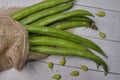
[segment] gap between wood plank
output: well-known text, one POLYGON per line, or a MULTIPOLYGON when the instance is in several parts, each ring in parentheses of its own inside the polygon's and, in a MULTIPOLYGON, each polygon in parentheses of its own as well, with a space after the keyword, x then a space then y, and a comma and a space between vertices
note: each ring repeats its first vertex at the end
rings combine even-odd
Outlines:
POLYGON ((77 4, 75 3, 74 5, 85 7, 93 8, 96 9, 100 9, 108 11, 120 13, 120 11, 119 11, 108 9, 101 8, 89 6, 77 4))
POLYGON ((85 35, 80 35, 82 36, 94 39, 96 39, 108 41, 119 43, 120 43, 120 41, 115 40, 105 39, 94 37, 87 36, 85 35))

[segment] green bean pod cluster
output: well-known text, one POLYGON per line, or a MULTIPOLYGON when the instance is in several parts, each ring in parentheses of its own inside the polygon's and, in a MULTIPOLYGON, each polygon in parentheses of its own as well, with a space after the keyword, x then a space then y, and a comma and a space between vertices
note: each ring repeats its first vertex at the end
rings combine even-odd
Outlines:
POLYGON ((99 67, 101 64, 104 70, 106 76, 108 72, 108 67, 105 61, 101 58, 92 52, 91 49, 97 52, 105 57, 107 57, 107 56, 104 52, 97 44, 92 41, 88 39, 74 34, 66 31, 66 29, 68 29, 78 27, 89 27, 93 29, 97 29, 96 24, 95 26, 95 21, 94 21, 89 17, 94 17, 92 13, 90 11, 84 10, 73 10, 65 12, 67 10, 73 7, 74 1, 75 0, 46 0, 41 2, 30 6, 22 9, 19 11, 11 15, 11 17, 19 22, 24 25, 29 34, 29 37, 30 51, 51 55, 55 55, 72 56, 77 56, 89 59, 95 62, 99 67))

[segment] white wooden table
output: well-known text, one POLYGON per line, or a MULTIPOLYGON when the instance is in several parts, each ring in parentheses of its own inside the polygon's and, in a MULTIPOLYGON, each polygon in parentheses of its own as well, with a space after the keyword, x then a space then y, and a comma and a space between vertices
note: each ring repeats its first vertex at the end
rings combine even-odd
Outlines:
MULTIPOLYGON (((83 9, 91 11, 95 15, 98 11, 103 10, 106 12, 106 16, 102 18, 101 17, 97 17, 93 18, 96 22, 98 27, 99 27, 99 30, 105 32, 107 36, 106 39, 101 39, 99 36, 98 32, 94 31, 90 29, 79 28, 75 29, 74 33, 90 39, 97 43, 105 52, 108 56, 108 59, 106 59, 102 57, 107 63, 109 67, 109 73, 106 77, 105 75, 104 77, 103 70, 101 67, 98 71, 96 68, 96 64, 91 61, 86 60, 82 58, 74 57, 69 57, 71 56, 66 57, 67 61, 66 66, 59 66, 59 61, 61 57, 62 56, 54 56, 56 55, 50 56, 46 59, 28 64, 22 72, 19 72, 14 69, 12 69, 2 72, 0 72, 0 80, 52 80, 51 76, 58 73, 62 75, 62 79, 60 80, 120 80, 120 31, 120 4, 119 6, 120 0, 80 0, 76 0, 76 2, 73 8, 71 9, 83 9), (69 73, 74 70, 76 70, 80 71, 80 75, 77 77, 71 77, 69 74, 69 73), (48 62, 51 61, 55 63, 54 70, 52 71, 49 70, 47 66, 47 62, 48 62), (89 68, 90 69, 86 72, 80 69, 80 64, 83 64, 88 66, 89 68)), ((27 6, 41 1, 43 0, 0 0, 0 7, 5 6, 5 7, 18 6, 27 6)))

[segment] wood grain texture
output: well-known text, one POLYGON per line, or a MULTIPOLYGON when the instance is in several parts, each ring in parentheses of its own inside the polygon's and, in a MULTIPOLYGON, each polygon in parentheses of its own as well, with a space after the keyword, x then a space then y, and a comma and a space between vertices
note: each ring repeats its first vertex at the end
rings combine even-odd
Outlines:
POLYGON ((100 1, 96 0, 76 0, 76 4, 83 5, 83 6, 87 6, 95 8, 99 8, 108 10, 120 12, 120 5, 119 7, 120 0, 108 0, 110 1, 106 0, 98 0, 100 1))
MULTIPOLYGON (((105 52, 108 56, 110 58, 106 59, 101 56, 107 63, 108 64, 110 73, 105 77, 102 71, 103 71, 101 67, 100 68, 98 71, 96 68, 96 64, 93 62, 86 60, 82 58, 76 57, 72 57, 68 56, 66 57, 67 61, 66 66, 64 67, 57 65, 58 64, 61 57, 62 56, 56 56, 54 55, 50 56, 46 59, 42 60, 38 62, 34 62, 27 65, 25 69, 21 72, 17 72, 17 71, 13 69, 3 72, 0 73, 0 80, 51 80, 51 76, 56 73, 60 73, 62 75, 62 79, 60 80, 119 80, 120 78, 120 62, 119 64, 120 58, 120 37, 119 33, 120 35, 120 4, 119 6, 120 0, 111 0, 107 1, 103 0, 76 0, 76 5, 70 10, 79 9, 83 9, 91 11, 94 15, 98 12, 98 11, 103 10, 106 12, 106 16, 101 18, 96 16, 93 18, 91 19, 94 19, 100 31, 101 31, 105 32, 107 36, 106 39, 101 39, 97 31, 94 31, 90 29, 80 28, 76 28, 74 34, 76 34, 90 39, 97 43, 105 52), (73 70, 78 70, 80 71, 80 76, 76 77, 71 77, 68 73, 73 70), (51 61, 55 63, 56 64, 53 71, 50 71, 47 67, 47 63, 45 62, 48 62, 51 61), (87 71, 89 72, 85 72, 80 69, 79 70, 80 65, 80 64, 84 64, 88 66, 90 70, 87 71)), ((5 0, 0 0, 0 7, 23 6, 27 6, 41 1, 43 0, 11 0, 13 1, 5 0)))

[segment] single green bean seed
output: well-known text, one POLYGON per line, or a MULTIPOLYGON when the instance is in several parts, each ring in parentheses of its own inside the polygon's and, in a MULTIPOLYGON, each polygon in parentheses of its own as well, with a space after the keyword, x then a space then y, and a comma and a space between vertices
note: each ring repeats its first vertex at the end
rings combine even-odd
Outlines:
POLYGON ((100 17, 104 17, 105 16, 105 12, 103 11, 99 11, 96 15, 100 17))
POLYGON ((100 37, 102 38, 106 38, 106 34, 103 32, 99 32, 100 37))
POLYGON ((53 66, 54 66, 53 62, 48 62, 48 68, 52 70, 53 70, 53 66))
POLYGON ((88 69, 88 67, 84 65, 81 65, 81 69, 85 71, 89 70, 88 69))
POLYGON ((61 75, 60 74, 56 74, 52 76, 52 78, 57 80, 61 79, 61 75))
POLYGON ((63 66, 65 65, 66 61, 65 57, 62 57, 60 61, 60 65, 63 66))
POLYGON ((75 70, 76 71, 73 71, 69 74, 72 76, 79 76, 79 71, 75 70))

